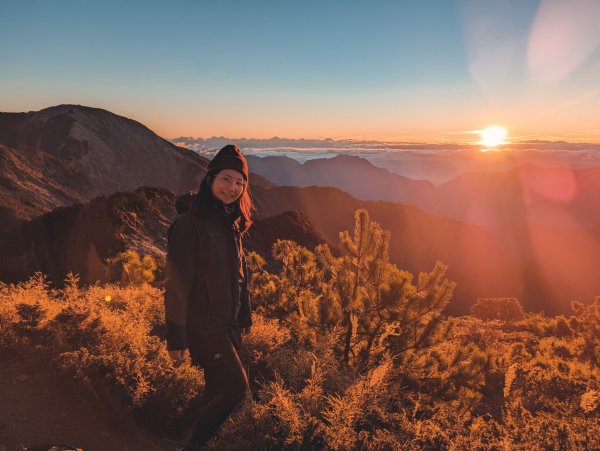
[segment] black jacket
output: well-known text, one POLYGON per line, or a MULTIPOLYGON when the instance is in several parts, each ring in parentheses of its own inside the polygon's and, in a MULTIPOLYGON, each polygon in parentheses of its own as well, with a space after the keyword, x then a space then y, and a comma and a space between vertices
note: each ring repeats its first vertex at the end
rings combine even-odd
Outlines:
POLYGON ((169 230, 165 286, 165 309, 168 350, 185 349, 193 336, 226 331, 251 326, 251 309, 248 288, 248 272, 237 219, 240 213, 228 212, 225 206, 208 192, 199 199, 194 199, 189 210, 178 216, 169 230))

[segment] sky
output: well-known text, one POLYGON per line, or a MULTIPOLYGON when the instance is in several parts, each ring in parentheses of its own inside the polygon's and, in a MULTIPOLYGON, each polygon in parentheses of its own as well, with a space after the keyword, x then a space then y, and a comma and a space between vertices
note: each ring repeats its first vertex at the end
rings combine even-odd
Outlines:
POLYGON ((99 107, 139 121, 163 137, 304 138, 363 139, 437 143, 470 142, 480 138, 473 132, 493 124, 507 128, 510 140, 542 139, 600 143, 600 0, 518 0, 318 1, 122 1, 60 0, 0 1, 0 112, 34 111, 53 105, 68 103, 99 107))

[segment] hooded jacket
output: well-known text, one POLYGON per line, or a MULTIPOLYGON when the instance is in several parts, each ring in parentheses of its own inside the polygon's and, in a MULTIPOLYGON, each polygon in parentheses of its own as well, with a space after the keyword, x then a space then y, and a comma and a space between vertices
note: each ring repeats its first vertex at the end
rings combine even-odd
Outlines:
POLYGON ((178 216, 169 230, 165 286, 165 311, 167 334, 167 346, 169 350, 185 349, 197 334, 201 335, 228 331, 251 326, 251 308, 248 287, 248 272, 242 245, 242 237, 238 227, 239 209, 230 210, 210 193, 202 193, 192 200, 190 208, 178 216))

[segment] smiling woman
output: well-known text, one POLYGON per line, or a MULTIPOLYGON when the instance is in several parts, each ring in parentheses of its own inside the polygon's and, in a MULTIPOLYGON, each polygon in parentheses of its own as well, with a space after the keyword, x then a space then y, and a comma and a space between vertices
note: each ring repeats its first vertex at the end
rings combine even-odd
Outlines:
POLYGON ((477 144, 481 144, 489 148, 494 148, 502 144, 506 144, 507 130, 502 127, 493 125, 495 126, 489 126, 482 130, 476 132, 480 134, 481 138, 480 142, 477 144))

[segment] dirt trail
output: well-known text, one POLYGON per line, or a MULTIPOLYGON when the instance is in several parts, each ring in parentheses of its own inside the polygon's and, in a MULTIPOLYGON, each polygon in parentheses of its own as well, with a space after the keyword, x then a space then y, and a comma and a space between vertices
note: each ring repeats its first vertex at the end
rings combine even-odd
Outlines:
POLYGON ((131 417, 126 415, 118 419, 79 393, 73 381, 63 375, 59 374, 50 358, 32 350, 24 353, 11 353, 0 349, 0 451, 8 451, 21 450, 21 445, 28 447, 47 444, 66 444, 76 446, 86 451, 174 451, 178 445, 166 440, 159 441, 137 426, 131 417))

